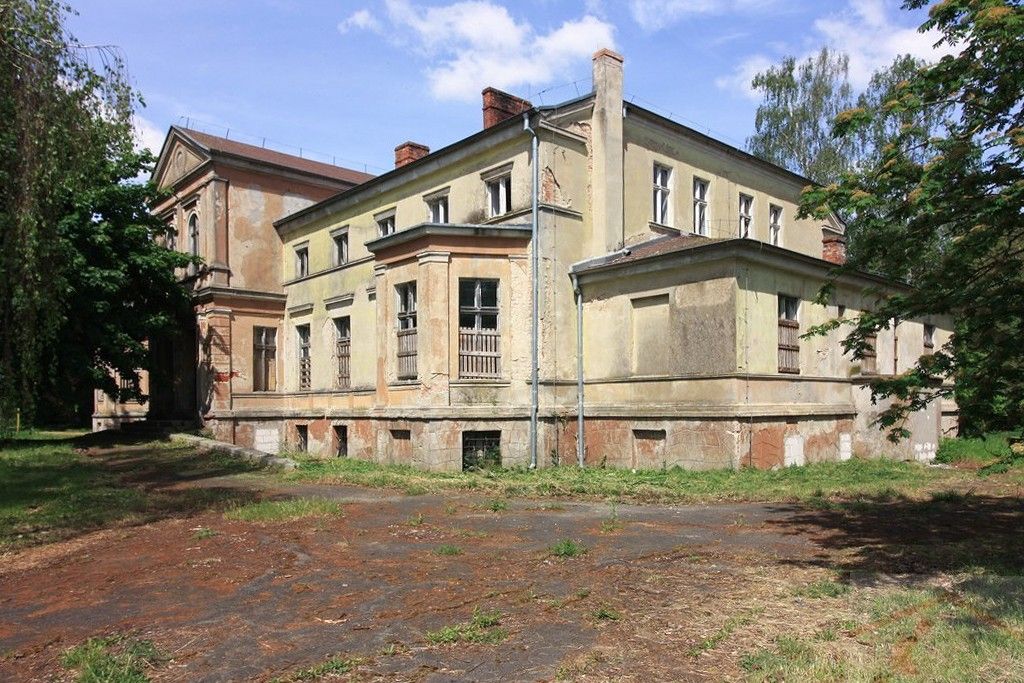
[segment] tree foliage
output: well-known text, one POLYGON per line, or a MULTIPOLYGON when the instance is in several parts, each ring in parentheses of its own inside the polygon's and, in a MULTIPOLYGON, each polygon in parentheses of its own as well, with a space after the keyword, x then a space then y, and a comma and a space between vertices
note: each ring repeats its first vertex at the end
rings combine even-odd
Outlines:
MULTIPOLYGON (((878 304, 872 314, 859 317, 843 344, 856 354, 865 348, 865 338, 896 320, 948 315, 957 321, 953 342, 920 359, 910 372, 873 381, 874 396, 896 399, 881 420, 896 436, 905 434, 902 425, 908 413, 954 391, 950 381, 956 378, 961 411, 986 415, 982 428, 1021 424, 1024 417, 1024 355, 1020 352, 1024 319, 1024 72, 1024 11, 1017 0, 945 0, 933 5, 921 30, 937 29, 943 42, 957 51, 932 65, 919 67, 907 79, 889 85, 880 107, 858 106, 837 116, 834 132, 839 140, 852 141, 874 129, 884 129, 891 139, 860 167, 840 174, 836 182, 804 191, 802 214, 823 217, 832 211, 855 217, 858 226, 857 253, 842 270, 869 268, 886 275, 911 279, 914 288, 897 293, 877 291, 878 304)), ((928 0, 905 0, 906 10, 928 6, 928 0)))
POLYGON ((794 57, 785 57, 782 63, 756 75, 752 82, 753 88, 763 93, 763 101, 756 111, 755 132, 747 141, 748 150, 756 156, 821 182, 832 182, 843 171, 848 169, 856 148, 854 140, 836 140, 831 134, 832 123, 835 117, 853 104, 852 90, 848 80, 848 59, 846 55, 836 53, 825 47, 815 56, 798 63, 794 57))
POLYGON ((146 210, 156 191, 151 185, 130 182, 153 163, 152 155, 134 150, 131 113, 141 102, 127 82, 123 65, 112 49, 82 47, 63 27, 69 7, 50 0, 0 0, 0 199, 0 428, 18 410, 30 421, 39 407, 59 411, 94 386, 120 397, 141 397, 136 369, 146 367, 145 340, 171 325, 175 316, 187 306, 188 296, 173 274, 176 267, 186 266, 188 259, 159 245, 153 238, 169 230, 146 210), (112 369, 128 380, 123 387, 114 384, 112 369))

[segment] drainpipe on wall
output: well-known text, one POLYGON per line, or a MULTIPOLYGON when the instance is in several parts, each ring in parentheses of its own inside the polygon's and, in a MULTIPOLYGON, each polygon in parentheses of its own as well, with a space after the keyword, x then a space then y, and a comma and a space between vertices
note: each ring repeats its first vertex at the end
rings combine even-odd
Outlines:
POLYGON ((532 218, 531 223, 532 318, 531 337, 531 403, 530 426, 530 469, 536 469, 538 465, 538 413, 539 329, 539 253, 538 236, 539 140, 536 131, 530 126, 529 112, 525 112, 523 116, 524 128, 532 137, 531 161, 532 167, 531 214, 532 218))
POLYGON ((583 353, 583 304, 581 288, 577 274, 570 273, 576 304, 577 326, 577 461, 580 468, 584 467, 585 452, 584 435, 584 386, 583 353))

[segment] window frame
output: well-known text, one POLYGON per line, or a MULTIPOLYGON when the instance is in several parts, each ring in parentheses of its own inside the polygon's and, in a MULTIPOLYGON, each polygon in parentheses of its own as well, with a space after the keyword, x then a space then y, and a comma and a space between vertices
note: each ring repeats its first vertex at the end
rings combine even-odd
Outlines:
POLYGON ((799 341, 801 301, 798 297, 778 292, 777 297, 778 338, 778 356, 777 371, 781 374, 800 374, 800 346, 799 341), (792 358, 795 362, 786 362, 792 358))
POLYGON ((509 214, 512 210, 512 174, 510 170, 485 179, 485 184, 488 218, 495 218, 509 214))
POLYGON ((349 247, 349 228, 347 226, 333 230, 330 234, 332 242, 332 262, 334 266, 339 266, 347 264, 350 260, 349 247))
POLYGON ((693 234, 708 237, 710 219, 709 214, 710 207, 708 198, 710 194, 710 181, 700 177, 694 176, 692 185, 693 205, 693 234), (698 192, 698 188, 702 188, 702 192, 698 192))
POLYGON ((396 210, 392 209, 387 211, 376 214, 374 218, 376 224, 379 237, 385 237, 397 233, 396 218, 396 210))
POLYGON ((333 319, 335 334, 336 387, 343 389, 351 388, 351 316, 340 316, 333 319))
POLYGON ((294 261, 294 279, 298 279, 306 277, 310 274, 309 251, 309 242, 303 242, 293 247, 294 261))
POLYGON ((300 391, 310 391, 312 384, 311 362, 312 356, 312 342, 311 325, 307 323, 295 325, 296 337, 296 357, 298 369, 298 386, 300 391))
POLYGON ((418 377, 418 351, 417 280, 413 280, 395 285, 396 307, 395 319, 396 349, 396 376, 399 381, 415 381, 418 377))
POLYGON ((450 223, 450 206, 448 192, 432 195, 425 198, 425 202, 427 207, 427 214, 428 222, 438 224, 446 224, 450 223))
POLYGON ((276 370, 277 362, 276 327, 253 325, 253 367, 252 392, 272 392, 277 390, 277 381, 276 370))
POLYGON ((784 209, 781 205, 773 204, 769 204, 769 243, 775 246, 782 246, 783 214, 784 209))
POLYGON ((671 166, 655 162, 653 166, 652 177, 652 223, 671 227, 673 223, 673 215, 671 199, 672 185, 674 172, 671 166))
POLYGON ((753 224, 754 204, 754 196, 741 192, 738 196, 738 234, 740 238, 750 238, 753 224))

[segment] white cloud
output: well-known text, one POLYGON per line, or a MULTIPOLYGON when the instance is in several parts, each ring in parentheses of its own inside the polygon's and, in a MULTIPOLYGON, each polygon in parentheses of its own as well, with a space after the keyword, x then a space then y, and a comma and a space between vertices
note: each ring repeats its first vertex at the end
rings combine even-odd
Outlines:
POLYGON ((380 22, 373 13, 364 8, 358 10, 342 21, 338 23, 337 28, 340 33, 344 34, 353 29, 367 30, 379 33, 382 29, 380 22))
POLYGON ((166 131, 141 115, 135 114, 132 119, 135 141, 138 146, 142 148, 148 148, 154 155, 159 154, 166 135, 166 131))
POLYGON ((634 20, 646 31, 658 31, 692 16, 734 13, 732 14, 744 13, 764 9, 776 4, 778 0, 630 0, 630 12, 634 20))
MULTIPOLYGON (((800 60, 815 54, 824 44, 849 56, 849 80, 855 91, 865 88, 874 72, 892 63, 897 55, 909 54, 920 59, 933 61, 952 51, 948 46, 933 47, 940 37, 937 32, 918 33, 916 25, 904 25, 906 18, 899 10, 894 16, 884 0, 849 0, 845 9, 817 20, 813 24, 815 35, 808 38, 804 49, 797 55, 800 60)), ((749 99, 756 101, 760 98, 750 85, 753 75, 780 61, 778 57, 788 50, 782 44, 772 47, 778 54, 773 58, 763 54, 754 54, 741 61, 729 75, 716 79, 716 85, 720 88, 740 93, 749 99)))
POLYGON ((579 62, 603 47, 614 48, 614 26, 590 14, 563 24, 545 33, 539 32, 527 21, 514 18, 505 7, 488 0, 467 0, 445 5, 420 8, 405 0, 386 0, 387 19, 390 24, 389 34, 393 41, 420 55, 427 63, 425 70, 431 93, 435 98, 468 101, 478 98, 481 90, 487 86, 508 90, 530 85, 535 86, 552 83, 555 79, 571 77, 579 62))

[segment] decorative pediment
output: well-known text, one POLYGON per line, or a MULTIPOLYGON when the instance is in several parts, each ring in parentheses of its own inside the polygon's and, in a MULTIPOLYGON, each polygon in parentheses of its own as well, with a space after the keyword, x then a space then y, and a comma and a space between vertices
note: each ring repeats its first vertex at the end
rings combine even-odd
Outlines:
POLYGON ((210 158, 208 154, 172 127, 164 144, 157 162, 153 177, 158 187, 169 187, 210 158))

